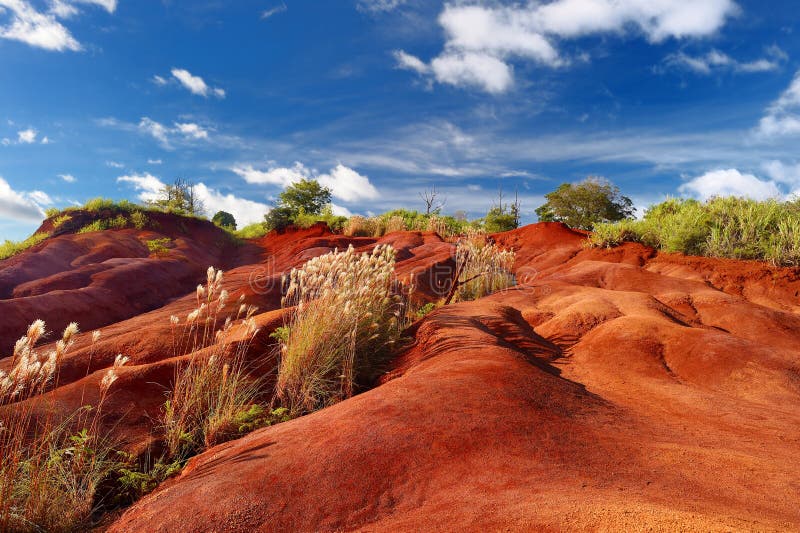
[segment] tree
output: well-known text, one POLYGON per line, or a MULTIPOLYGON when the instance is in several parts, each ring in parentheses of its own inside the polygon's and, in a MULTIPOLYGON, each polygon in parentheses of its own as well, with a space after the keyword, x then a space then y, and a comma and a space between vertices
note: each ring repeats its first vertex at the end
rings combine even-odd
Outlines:
POLYGON ((437 189, 434 185, 431 189, 427 189, 423 192, 418 194, 426 206, 426 216, 429 216, 433 214, 438 215, 446 204, 446 199, 439 201, 439 194, 437 189))
POLYGON ((265 216, 265 225, 268 230, 275 229, 281 230, 293 223, 300 214, 311 215, 320 215, 324 207, 331 203, 331 190, 319 184, 316 180, 304 179, 286 187, 284 191, 280 193, 278 200, 271 210, 265 216))
POLYGON ((165 185, 161 190, 158 197, 154 200, 149 201, 150 204, 164 211, 181 214, 196 215, 201 215, 205 212, 205 207, 202 202, 197 196, 194 183, 178 178, 171 184, 165 185))
POLYGON ((219 211, 212 217, 212 222, 216 225, 222 228, 228 229, 232 231, 236 231, 237 225, 235 219, 233 215, 227 212, 223 211, 219 211))
POLYGON ((634 211, 632 200, 620 193, 619 189, 610 182, 604 179, 590 176, 582 182, 575 184, 564 183, 554 191, 545 195, 547 202, 535 210, 540 221, 557 221, 562 222, 573 228, 591 230, 597 223, 617 221, 632 218, 634 211))
POLYGON ((511 204, 504 204, 502 188, 498 190, 498 200, 488 212, 484 220, 484 229, 490 233, 495 233, 513 230, 519 227, 520 223, 520 201, 517 193, 515 193, 515 201, 511 204))

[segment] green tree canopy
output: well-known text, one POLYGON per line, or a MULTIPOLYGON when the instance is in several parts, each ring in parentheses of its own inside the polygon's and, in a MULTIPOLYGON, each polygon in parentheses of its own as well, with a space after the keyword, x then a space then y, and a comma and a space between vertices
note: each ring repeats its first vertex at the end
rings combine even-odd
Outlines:
POLYGON ((547 202, 535 210, 540 221, 557 221, 562 222, 573 228, 591 230, 597 223, 612 222, 632 218, 634 212, 633 203, 631 199, 621 194, 618 188, 604 178, 590 177, 577 184, 564 183, 554 191, 545 195, 547 202))
POLYGON ((217 226, 231 230, 236 230, 237 226, 236 221, 233 215, 227 212, 223 211, 219 211, 212 217, 212 222, 217 226))
POLYGON ((148 202, 155 207, 164 211, 181 214, 196 215, 203 215, 205 208, 202 201, 197 197, 194 183, 188 181, 183 179, 177 179, 171 184, 165 185, 161 190, 157 198, 148 202))
POLYGON ((331 203, 331 193, 330 189, 319 184, 316 180, 304 179, 286 187, 284 191, 280 193, 278 200, 272 209, 265 216, 265 224, 268 229, 282 229, 293 222, 299 215, 320 215, 324 207, 331 203))

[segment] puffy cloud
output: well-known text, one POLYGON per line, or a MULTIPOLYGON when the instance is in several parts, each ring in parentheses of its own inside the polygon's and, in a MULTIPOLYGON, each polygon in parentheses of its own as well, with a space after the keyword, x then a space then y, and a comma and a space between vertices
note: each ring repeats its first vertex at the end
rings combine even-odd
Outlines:
POLYGON ((333 196, 347 202, 353 202, 361 200, 377 199, 379 196, 377 189, 372 185, 367 177, 360 174, 354 170, 339 163, 330 173, 321 175, 317 178, 320 184, 330 189, 333 196))
POLYGON ((139 193, 139 199, 143 201, 152 201, 157 199, 165 185, 161 180, 149 173, 144 173, 140 174, 134 174, 121 176, 117 178, 117 183, 131 183, 139 193))
POLYGON ((265 185, 277 185, 283 187, 288 185, 311 177, 311 172, 301 162, 295 162, 294 167, 273 167, 266 170, 257 170, 251 165, 240 165, 234 166, 231 170, 244 179, 247 183, 265 185))
POLYGON ((231 170, 250 184, 273 185, 284 187, 304 179, 317 179, 321 185, 330 188, 333 196, 345 202, 351 202, 368 199, 375 199, 379 197, 379 193, 367 177, 346 166, 339 164, 326 174, 318 174, 298 161, 291 167, 280 167, 274 166, 265 170, 259 170, 250 165, 242 165, 234 166, 231 170))
POLYGON ((331 210, 333 215, 337 216, 352 217, 353 213, 348 209, 346 207, 340 206, 334 203, 331 203, 331 210))
POLYGON ((7 23, 0 26, 0 38, 19 41, 34 47, 52 51, 82 51, 82 45, 73 37, 71 33, 58 19, 66 19, 76 15, 80 12, 74 4, 79 3, 96 5, 101 7, 110 13, 115 12, 117 0, 52 0, 48 12, 39 11, 29 0, 0 0, 0 9, 5 8, 9 14, 9 19, 7 23))
POLYGON ((198 198, 205 205, 208 215, 211 216, 218 211, 225 211, 231 213, 236 220, 238 225, 242 226, 264 220, 264 216, 270 209, 268 205, 238 197, 232 194, 224 194, 201 183, 194 188, 198 198))
POLYGON ((77 180, 73 175, 69 174, 59 174, 58 177, 60 177, 64 182, 69 183, 75 183, 77 180))
POLYGON ((176 123, 175 125, 178 131, 187 137, 194 139, 208 139, 208 132, 198 125, 194 123, 176 123))
POLYGON ((735 169, 720 170, 708 172, 685 183, 679 187, 679 191, 684 194, 688 194, 706 200, 714 196, 732 196, 745 197, 760 200, 783 197, 781 191, 775 182, 762 180, 752 174, 744 174, 735 169))
POLYGON ((201 77, 193 75, 187 70, 183 69, 173 68, 171 71, 172 76, 183 86, 193 94, 199 95, 207 98, 209 95, 213 95, 219 98, 225 98, 225 91, 220 88, 210 88, 207 84, 201 77))
POLYGON ((763 138, 770 137, 790 136, 800 133, 800 97, 800 70, 798 70, 788 88, 781 94, 779 98, 768 107, 756 130, 757 135, 763 138))
POLYGON ((26 192, 18 192, 14 190, 6 180, 0 177, 0 218, 12 219, 17 221, 34 222, 41 221, 45 215, 40 205, 46 205, 52 203, 48 195, 40 191, 26 192))
MULTIPOLYGON (((225 194, 202 183, 195 184, 195 194, 205 207, 207 214, 211 215, 221 210, 231 212, 239 225, 245 225, 263 220, 264 214, 270 210, 268 205, 238 197, 232 194, 225 194)), ((116 182, 132 184, 139 193, 138 198, 143 201, 151 201, 157 199, 165 185, 160 179, 148 173, 119 176, 116 182)))
MULTIPOLYGON (((702 2, 687 0, 557 0, 544 4, 536 2, 507 5, 495 3, 447 3, 438 20, 446 36, 444 51, 428 64, 403 51, 394 52, 399 67, 431 75, 439 82, 461 87, 476 87, 490 93, 504 92, 513 85, 513 72, 509 62, 514 59, 528 60, 549 67, 563 67, 571 62, 555 48, 559 39, 571 39, 596 34, 637 32, 651 42, 657 43, 669 38, 704 37, 715 33, 739 9, 733 0, 709 0, 702 2)), ((764 64, 753 64, 746 67, 751 69, 766 68, 764 64)))
POLYGON ((162 124, 147 117, 142 117, 138 126, 139 130, 144 133, 151 136, 165 146, 169 146, 169 141, 167 136, 169 129, 162 124))
POLYGON ((18 143, 23 144, 31 144, 35 142, 38 134, 36 130, 32 128, 27 128, 29 129, 23 130, 18 132, 18 143))

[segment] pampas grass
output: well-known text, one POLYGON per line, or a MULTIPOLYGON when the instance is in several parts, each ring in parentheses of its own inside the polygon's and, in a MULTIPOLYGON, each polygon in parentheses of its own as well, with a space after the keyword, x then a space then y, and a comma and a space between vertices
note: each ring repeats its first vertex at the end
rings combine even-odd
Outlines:
POLYGON ((112 442, 99 435, 100 414, 110 387, 117 378, 117 372, 128 360, 119 355, 114 365, 101 379, 99 404, 94 407, 83 407, 61 421, 55 418, 53 405, 42 418, 36 415, 36 407, 46 400, 42 396, 49 390, 58 386, 58 369, 63 358, 72 346, 79 329, 74 322, 67 327, 53 349, 46 352, 37 349, 36 345, 45 334, 45 323, 37 319, 16 343, 12 360, 12 368, 8 373, 0 372, 0 531, 70 531, 87 526, 97 506, 96 496, 99 485, 118 466, 112 455, 112 442))
POLYGON ((400 337, 404 304, 394 279, 395 251, 391 246, 378 246, 370 253, 358 254, 351 245, 345 252, 337 251, 312 259, 301 268, 293 270, 285 280, 288 287, 283 306, 296 308, 293 317, 275 336, 279 338, 280 360, 276 392, 280 402, 294 414, 301 414, 325 407, 349 397, 361 388, 370 384, 381 372, 391 349, 400 337))
POLYGON ((515 252, 511 250, 505 250, 487 240, 483 234, 476 232, 458 242, 456 248, 456 258, 458 278, 455 290, 455 301, 462 301, 473 300, 513 286, 516 281, 512 271, 515 260, 515 252))

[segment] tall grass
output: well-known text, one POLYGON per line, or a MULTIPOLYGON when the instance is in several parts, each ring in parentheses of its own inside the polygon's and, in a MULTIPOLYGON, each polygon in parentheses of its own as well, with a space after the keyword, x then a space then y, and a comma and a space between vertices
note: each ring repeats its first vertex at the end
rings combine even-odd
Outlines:
POLYGON ((285 307, 296 307, 293 316, 276 334, 279 340, 280 356, 276 393, 281 403, 295 415, 322 408, 351 396, 362 387, 369 386, 382 371, 392 348, 401 336, 404 305, 394 278, 395 252, 391 246, 378 246, 370 253, 359 254, 351 247, 342 252, 335 251, 311 260, 301 268, 293 270, 286 280, 288 287, 283 303, 285 307))
POLYGON ((456 271, 458 275, 457 283, 454 288, 456 301, 474 300, 513 286, 516 281, 512 271, 516 256, 514 250, 506 250, 491 242, 479 233, 475 232, 458 241, 456 248, 456 271))
POLYGON ((24 251, 46 240, 50 235, 47 233, 35 233, 35 234, 22 241, 17 242, 8 240, 5 240, 0 246, 0 260, 6 259, 24 251))
POLYGON ((244 305, 240 298, 236 312, 223 320, 222 315, 228 304, 229 293, 222 288, 223 272, 210 267, 207 273, 207 284, 198 286, 196 293, 197 308, 188 315, 185 323, 181 326, 179 317, 171 317, 175 354, 190 353, 189 360, 177 369, 172 389, 165 403, 162 420, 164 436, 171 459, 185 459, 211 446, 238 436, 261 421, 270 422, 270 415, 259 401, 262 395, 261 381, 250 376, 246 360, 247 353, 258 331, 253 315, 257 308, 244 305))
POLYGON ((796 202, 782 202, 774 200, 758 201, 739 198, 725 197, 712 199, 704 203, 689 199, 671 199, 648 209, 642 220, 597 225, 589 240, 589 245, 611 247, 626 241, 640 242, 664 251, 723 258, 768 260, 778 265, 800 265, 800 204, 796 202))
POLYGON ((95 407, 83 407, 61 420, 54 415, 55 406, 45 404, 45 416, 37 415, 37 406, 46 401, 41 396, 50 389, 58 386, 58 370, 62 359, 71 347, 78 332, 77 324, 71 323, 53 349, 45 353, 35 347, 45 333, 45 323, 38 319, 16 343, 12 360, 12 368, 8 373, 0 372, 0 531, 70 531, 87 527, 98 504, 97 497, 99 485, 118 467, 111 442, 100 434, 99 423, 103 404, 120 367, 127 361, 121 355, 101 380, 101 398, 95 407))

